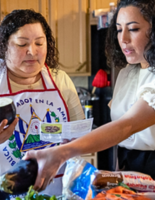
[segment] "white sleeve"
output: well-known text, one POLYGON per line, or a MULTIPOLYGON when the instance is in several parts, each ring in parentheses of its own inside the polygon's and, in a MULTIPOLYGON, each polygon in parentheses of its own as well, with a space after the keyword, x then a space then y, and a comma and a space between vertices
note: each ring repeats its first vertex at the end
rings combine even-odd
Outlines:
POLYGON ((146 84, 141 87, 140 88, 137 93, 138 100, 140 98, 143 98, 148 104, 150 106, 155 109, 155 80, 150 83, 146 84))

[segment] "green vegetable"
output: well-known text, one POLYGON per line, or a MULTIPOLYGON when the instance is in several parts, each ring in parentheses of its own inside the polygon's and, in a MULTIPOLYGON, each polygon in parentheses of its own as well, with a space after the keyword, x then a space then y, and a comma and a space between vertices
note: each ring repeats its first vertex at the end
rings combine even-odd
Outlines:
POLYGON ((129 190, 131 190, 130 187, 129 187, 125 184, 121 182, 120 183, 119 181, 118 186, 121 186, 129 190))
POLYGON ((56 200, 58 199, 54 196, 50 197, 40 194, 42 195, 37 194, 39 193, 33 189, 33 186, 30 186, 29 191, 28 189, 27 195, 23 198, 22 199, 18 197, 14 198, 17 200, 56 200))

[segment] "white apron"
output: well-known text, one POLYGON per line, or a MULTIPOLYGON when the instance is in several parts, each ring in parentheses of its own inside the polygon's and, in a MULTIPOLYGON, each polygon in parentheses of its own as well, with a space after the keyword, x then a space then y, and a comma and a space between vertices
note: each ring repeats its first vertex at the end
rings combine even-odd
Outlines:
MULTIPOLYGON (((18 123, 15 128, 13 135, 7 141, 0 145, 0 159, 2 163, 0 166, 0 174, 6 171, 16 164, 24 155, 28 150, 33 150, 41 149, 53 146, 54 144, 50 142, 41 141, 40 138, 38 126, 40 121, 47 122, 65 122, 69 121, 69 116, 68 109, 64 100, 62 97, 60 92, 53 80, 47 66, 44 66, 41 72, 41 77, 44 89, 36 90, 25 90, 14 93, 12 92, 9 80, 7 73, 6 66, 2 69, 0 77, 0 97, 9 97, 13 100, 16 107, 16 115, 19 119, 18 123)), ((53 190, 55 195, 61 195, 61 178, 63 170, 61 168, 58 173, 58 179, 54 179, 54 183, 50 184, 53 186, 48 190, 50 191, 49 195, 53 195, 53 190)), ((49 194, 45 190, 44 193, 49 194)))

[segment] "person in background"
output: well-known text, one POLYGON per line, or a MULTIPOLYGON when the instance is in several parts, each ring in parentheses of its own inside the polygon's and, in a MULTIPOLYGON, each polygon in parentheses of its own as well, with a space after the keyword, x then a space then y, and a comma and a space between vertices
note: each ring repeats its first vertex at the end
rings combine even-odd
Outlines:
MULTIPOLYGON (((0 98, 9 97, 13 100, 16 107, 16 118, 10 126, 6 128, 7 120, 3 120, 0 125, 0 158, 1 162, 0 167, 2 173, 8 170, 18 162, 24 155, 28 151, 33 149, 35 150, 47 148, 53 146, 52 141, 44 141, 40 140, 39 131, 39 125, 40 121, 49 122, 64 122, 84 119, 84 114, 75 88, 69 76, 63 71, 58 68, 58 50, 56 49, 55 42, 51 29, 44 18, 41 14, 29 9, 24 10, 14 10, 3 19, 0 25, 0 98)), ((62 188, 61 177, 63 174, 64 167, 59 170, 58 177, 55 179, 53 184, 43 193, 50 195, 61 195, 62 188)))
POLYGON ((119 0, 117 7, 109 28, 106 43, 106 50, 109 64, 113 63, 117 66, 124 68, 120 72, 115 86, 111 106, 111 114, 112 122, 106 124, 94 130, 90 133, 76 140, 61 146, 37 151, 29 151, 23 159, 36 158, 39 166, 38 175, 34 187, 35 189, 40 190, 44 189, 52 179, 61 165, 67 160, 72 157, 79 155, 103 150, 118 144, 118 153, 119 169, 137 171, 151 175, 154 180, 155 178, 155 97, 155 17, 155 0, 119 0))

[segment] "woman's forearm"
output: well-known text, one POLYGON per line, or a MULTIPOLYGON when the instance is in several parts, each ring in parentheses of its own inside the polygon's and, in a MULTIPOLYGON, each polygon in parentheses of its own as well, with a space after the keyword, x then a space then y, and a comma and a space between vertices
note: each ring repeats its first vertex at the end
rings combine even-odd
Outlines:
POLYGON ((64 159, 68 159, 74 156, 104 150, 117 144, 126 139, 133 134, 146 128, 154 124, 155 124, 155 113, 154 109, 147 104, 143 99, 140 99, 123 117, 115 121, 106 124, 94 130, 86 135, 67 144, 62 147, 63 148, 62 152, 66 152, 66 158, 64 159))
POLYGON ((63 152, 65 159, 66 160, 72 157, 77 156, 83 154, 91 153, 103 150, 108 148, 117 144, 123 140, 130 136, 131 128, 129 125, 125 124, 126 123, 123 119, 122 124, 121 126, 120 123, 120 119, 118 123, 118 121, 112 122, 109 123, 96 129, 84 136, 71 142, 61 146, 61 152, 63 152))
POLYGON ((80 138, 66 144, 55 147, 50 148, 36 151, 28 151, 23 159, 36 158, 38 163, 38 174, 34 188, 42 188, 42 189, 46 187, 48 181, 50 180, 56 175, 57 171, 64 162, 72 157, 93 152, 101 151, 117 144, 124 140, 133 134, 146 128, 154 124, 155 124, 155 110, 151 107, 143 100, 141 99, 121 118, 117 120, 104 125, 96 129, 84 136, 80 138))

